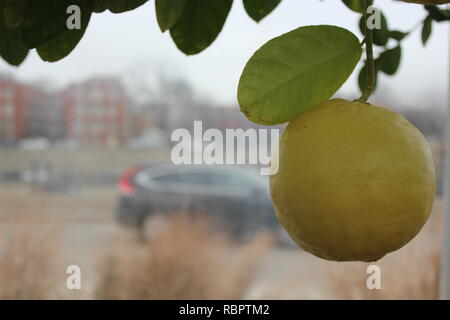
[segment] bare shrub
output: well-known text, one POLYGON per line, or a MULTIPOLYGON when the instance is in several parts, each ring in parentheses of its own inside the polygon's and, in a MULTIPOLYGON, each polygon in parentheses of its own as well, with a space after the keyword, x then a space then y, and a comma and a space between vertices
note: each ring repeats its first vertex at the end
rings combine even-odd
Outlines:
POLYGON ((96 293, 97 299, 237 299, 242 298, 251 280, 256 263, 271 243, 271 239, 266 235, 260 236, 244 246, 237 248, 232 246, 229 238, 222 234, 218 234, 210 229, 208 223, 203 220, 196 219, 192 221, 181 215, 173 216, 163 229, 146 244, 139 247, 134 243, 125 243, 101 263, 100 277, 96 293))
POLYGON ((335 270, 330 273, 330 281, 337 298, 342 299, 425 299, 438 299, 439 289, 439 282, 441 247, 440 234, 433 234, 425 232, 436 229, 435 224, 433 220, 426 229, 424 234, 414 243, 401 251, 383 258, 379 263, 373 263, 381 267, 381 290, 369 290, 366 285, 366 281, 369 276, 366 272, 367 263, 349 263, 338 266, 335 270))
POLYGON ((54 271, 55 251, 54 234, 42 233, 37 233, 35 220, 26 217, 12 233, 9 237, 4 237, 0 238, 0 300, 39 299, 53 298, 51 294, 53 288, 55 275, 54 271))

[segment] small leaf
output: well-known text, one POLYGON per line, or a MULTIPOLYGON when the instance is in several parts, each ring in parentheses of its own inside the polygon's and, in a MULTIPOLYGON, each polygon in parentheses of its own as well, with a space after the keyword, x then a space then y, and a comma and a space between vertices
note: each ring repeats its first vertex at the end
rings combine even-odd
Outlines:
MULTIPOLYGON (((12 30, 6 27, 4 20, 4 16, 0 13, 0 55, 5 61, 14 66, 18 66, 24 61, 28 54, 28 50, 22 43, 21 36, 21 32, 20 28, 12 30)), ((0 0, 0 9, 2 9, 4 5, 4 0, 0 0)))
POLYGON ((329 98, 339 89, 353 71, 361 56, 362 50, 358 38, 348 30, 334 26, 319 25, 302 27, 271 40, 257 50, 248 62, 240 79, 238 91, 238 100, 242 111, 248 119, 258 124, 271 125, 283 123, 291 120, 300 113, 329 98))
POLYGON ((4 0, 4 21, 5 25, 9 28, 14 29, 18 27, 22 24, 27 4, 28 4, 28 0, 4 0))
MULTIPOLYGON (((373 43, 378 46, 384 46, 388 43, 389 37, 389 32, 387 20, 383 13, 381 12, 380 11, 381 16, 381 20, 380 29, 373 29, 373 43)), ((360 30, 363 35, 365 34, 365 20, 363 16, 360 20, 359 25, 360 30)))
POLYGON ((257 22, 261 21, 264 18, 269 14, 278 6, 281 1, 282 0, 243 0, 244 7, 247 13, 251 18, 257 22))
POLYGON ((353 11, 360 13, 364 13, 364 0, 342 0, 342 1, 347 7, 353 11))
POLYGON ((215 40, 222 29, 231 8, 233 0, 188 0, 179 21, 170 29, 171 36, 177 47, 183 52, 188 55, 196 54, 206 49, 215 40))
POLYGON ((103 12, 108 9, 108 0, 94 0, 92 11, 98 13, 103 12))
POLYGON ((186 0, 156 0, 155 4, 158 23, 162 32, 166 31, 173 27, 178 21, 181 15, 186 4, 186 0))
POLYGON ((404 39, 408 34, 408 33, 403 32, 396 30, 394 30, 389 32, 389 37, 398 41, 400 41, 404 39))
POLYGON ((433 19, 432 20, 439 22, 446 21, 450 20, 450 11, 445 9, 441 9, 438 7, 434 5, 424 5, 425 9, 429 12, 429 16, 433 19))
POLYGON ((38 47, 37 51, 39 55, 43 61, 54 62, 58 61, 64 58, 69 55, 78 44, 83 37, 89 23, 91 17, 91 13, 90 8, 86 0, 84 7, 80 7, 82 13, 81 20, 81 29, 71 30, 67 29, 62 33, 55 38, 43 45, 38 47))
POLYGON ((401 59, 401 55, 402 51, 400 46, 398 46, 393 49, 388 50, 384 52, 380 55, 378 59, 379 63, 379 69, 383 72, 388 75, 392 75, 396 73, 399 67, 401 59))
POLYGON ((46 0, 45 5, 40 1, 29 1, 24 17, 22 33, 22 39, 25 46, 30 49, 35 48, 44 44, 55 38, 60 34, 67 30, 67 26, 66 22, 69 17, 67 13, 67 8, 72 5, 77 5, 84 8, 86 0, 46 0))
POLYGON ((109 11, 113 13, 121 13, 133 10, 139 7, 147 2, 149 0, 106 0, 107 4, 106 4, 109 11))
POLYGON ((428 16, 424 21, 422 30, 421 37, 423 45, 425 46, 430 37, 430 36, 432 32, 432 20, 431 16, 428 16))

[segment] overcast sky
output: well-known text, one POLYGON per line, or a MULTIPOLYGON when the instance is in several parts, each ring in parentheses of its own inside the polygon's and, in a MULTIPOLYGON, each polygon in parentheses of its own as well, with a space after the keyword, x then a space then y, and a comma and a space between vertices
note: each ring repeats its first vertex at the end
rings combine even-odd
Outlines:
MULTIPOLYGON (((322 24, 331 24, 341 26, 353 31, 361 38, 357 28, 358 15, 351 12, 338 0, 284 0, 274 12, 258 24, 251 20, 246 14, 240 0, 235 0, 231 13, 222 32, 212 46, 199 55, 187 57, 176 48, 168 34, 161 34, 156 21, 153 1, 151 0, 146 5, 128 13, 115 15, 109 13, 95 14, 92 19, 86 35, 72 54, 60 62, 50 64, 42 62, 33 51, 24 64, 18 68, 13 68, 0 61, 0 72, 6 71, 17 78, 29 81, 42 81, 46 79, 55 85, 62 86, 94 76, 115 75, 133 75, 138 69, 141 74, 148 73, 149 78, 161 70, 174 76, 184 78, 190 82, 195 89, 221 104, 236 105, 236 94, 239 77, 248 59, 259 47, 272 38, 303 25, 322 24)), ((419 29, 404 41, 404 54, 399 73, 394 77, 382 77, 378 97, 388 96, 401 101, 403 105, 417 105, 431 100, 442 107, 447 105, 449 58, 449 24, 441 23, 433 30, 433 34, 426 48, 421 45, 419 29)), ((389 20, 390 29, 409 30, 426 15, 422 6, 399 3, 389 0, 377 0, 375 4, 382 8, 389 20)), ((357 95, 356 81, 353 75, 343 87, 341 93, 347 95, 357 95)))

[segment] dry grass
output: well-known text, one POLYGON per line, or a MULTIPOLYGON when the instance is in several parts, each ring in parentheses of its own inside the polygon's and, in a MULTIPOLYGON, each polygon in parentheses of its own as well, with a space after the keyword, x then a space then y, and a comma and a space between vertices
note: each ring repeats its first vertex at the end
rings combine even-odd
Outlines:
POLYGON ((206 222, 201 220, 190 221, 185 216, 177 215, 170 220, 164 229, 139 249, 129 243, 125 244, 101 264, 101 275, 96 294, 97 299, 238 299, 243 297, 251 281, 255 266, 272 241, 267 235, 262 235, 244 246, 231 250, 229 239, 212 231, 206 222))
POLYGON ((0 248, 0 299, 96 298, 103 299, 236 299, 244 298, 300 299, 436 299, 439 269, 440 236, 442 232, 442 201, 436 201, 432 218, 416 239, 404 248, 387 256, 377 263, 382 270, 382 290, 368 290, 366 286, 368 264, 358 263, 337 263, 327 262, 296 250, 269 250, 270 240, 263 236, 237 248, 229 238, 210 229, 207 222, 199 220, 191 221, 179 215, 171 221, 146 244, 137 243, 135 237, 112 228, 107 224, 97 223, 93 229, 87 228, 89 221, 97 221, 96 214, 101 210, 106 213, 112 197, 102 190, 92 194, 90 200, 58 195, 34 195, 25 197, 25 190, 11 190, 6 193, 0 192, 0 212, 12 212, 9 219, 1 219, 0 248), (80 264, 83 268, 83 293, 68 292, 65 286, 65 269, 68 264, 80 264), (56 215, 81 217, 77 211, 83 208, 92 215, 81 218, 58 219, 56 215), (53 232, 55 226, 58 230, 62 227, 72 232, 53 232), (102 260, 101 269, 96 269, 94 261, 102 260), (79 241, 79 237, 87 237, 87 241, 79 241), (95 247, 88 241, 95 241, 95 247), (52 223, 56 218, 59 223, 52 223))
POLYGON ((331 274, 331 283, 333 287, 336 298, 348 300, 361 299, 389 300, 398 299, 405 299, 409 300, 418 299, 437 299, 439 291, 439 279, 440 253, 435 246, 431 251, 412 251, 400 258, 394 259, 388 259, 388 261, 377 264, 381 270, 381 290, 369 290, 366 285, 366 281, 369 276, 366 272, 367 264, 351 264, 343 268, 337 270, 331 274))
POLYGON ((0 238, 0 300, 35 299, 43 299, 52 298, 52 293, 54 293, 55 277, 55 265, 54 265, 56 254, 54 238, 54 234, 43 232, 38 233, 34 219, 28 217, 20 223, 20 227, 9 236, 0 238))

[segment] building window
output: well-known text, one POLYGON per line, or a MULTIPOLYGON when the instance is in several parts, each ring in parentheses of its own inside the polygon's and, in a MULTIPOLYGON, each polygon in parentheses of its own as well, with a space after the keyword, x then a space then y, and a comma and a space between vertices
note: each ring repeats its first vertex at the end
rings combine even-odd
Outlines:
POLYGON ((84 126, 82 122, 81 121, 77 121, 76 123, 75 121, 74 132, 76 136, 81 136, 83 134, 84 126))
POLYGON ((4 125, 4 130, 5 136, 9 137, 7 138, 14 137, 14 128, 15 130, 14 122, 12 121, 5 121, 3 125, 4 125))
POLYGON ((75 108, 75 113, 76 117, 81 118, 84 116, 85 112, 85 105, 81 102, 80 101, 76 103, 75 108))
POLYGON ((94 104, 87 107, 87 110, 89 110, 89 114, 94 117, 101 117, 101 116, 103 113, 102 106, 97 104, 94 104))
POLYGON ((84 96, 84 91, 80 88, 76 88, 75 91, 75 98, 77 102, 79 102, 83 100, 84 96))
POLYGON ((90 93, 90 99, 95 102, 98 103, 102 101, 104 97, 105 96, 103 91, 101 87, 93 89, 92 89, 90 93))
POLYGON ((5 103, 3 107, 3 114, 6 119, 11 118, 14 113, 14 105, 13 105, 10 103, 5 103))
POLYGON ((5 90, 3 92, 3 99, 5 103, 12 102, 14 95, 14 90, 9 88, 5 88, 5 90))
POLYGON ((101 122, 96 122, 91 125, 91 132, 96 135, 97 135, 102 132, 103 127, 101 122))

